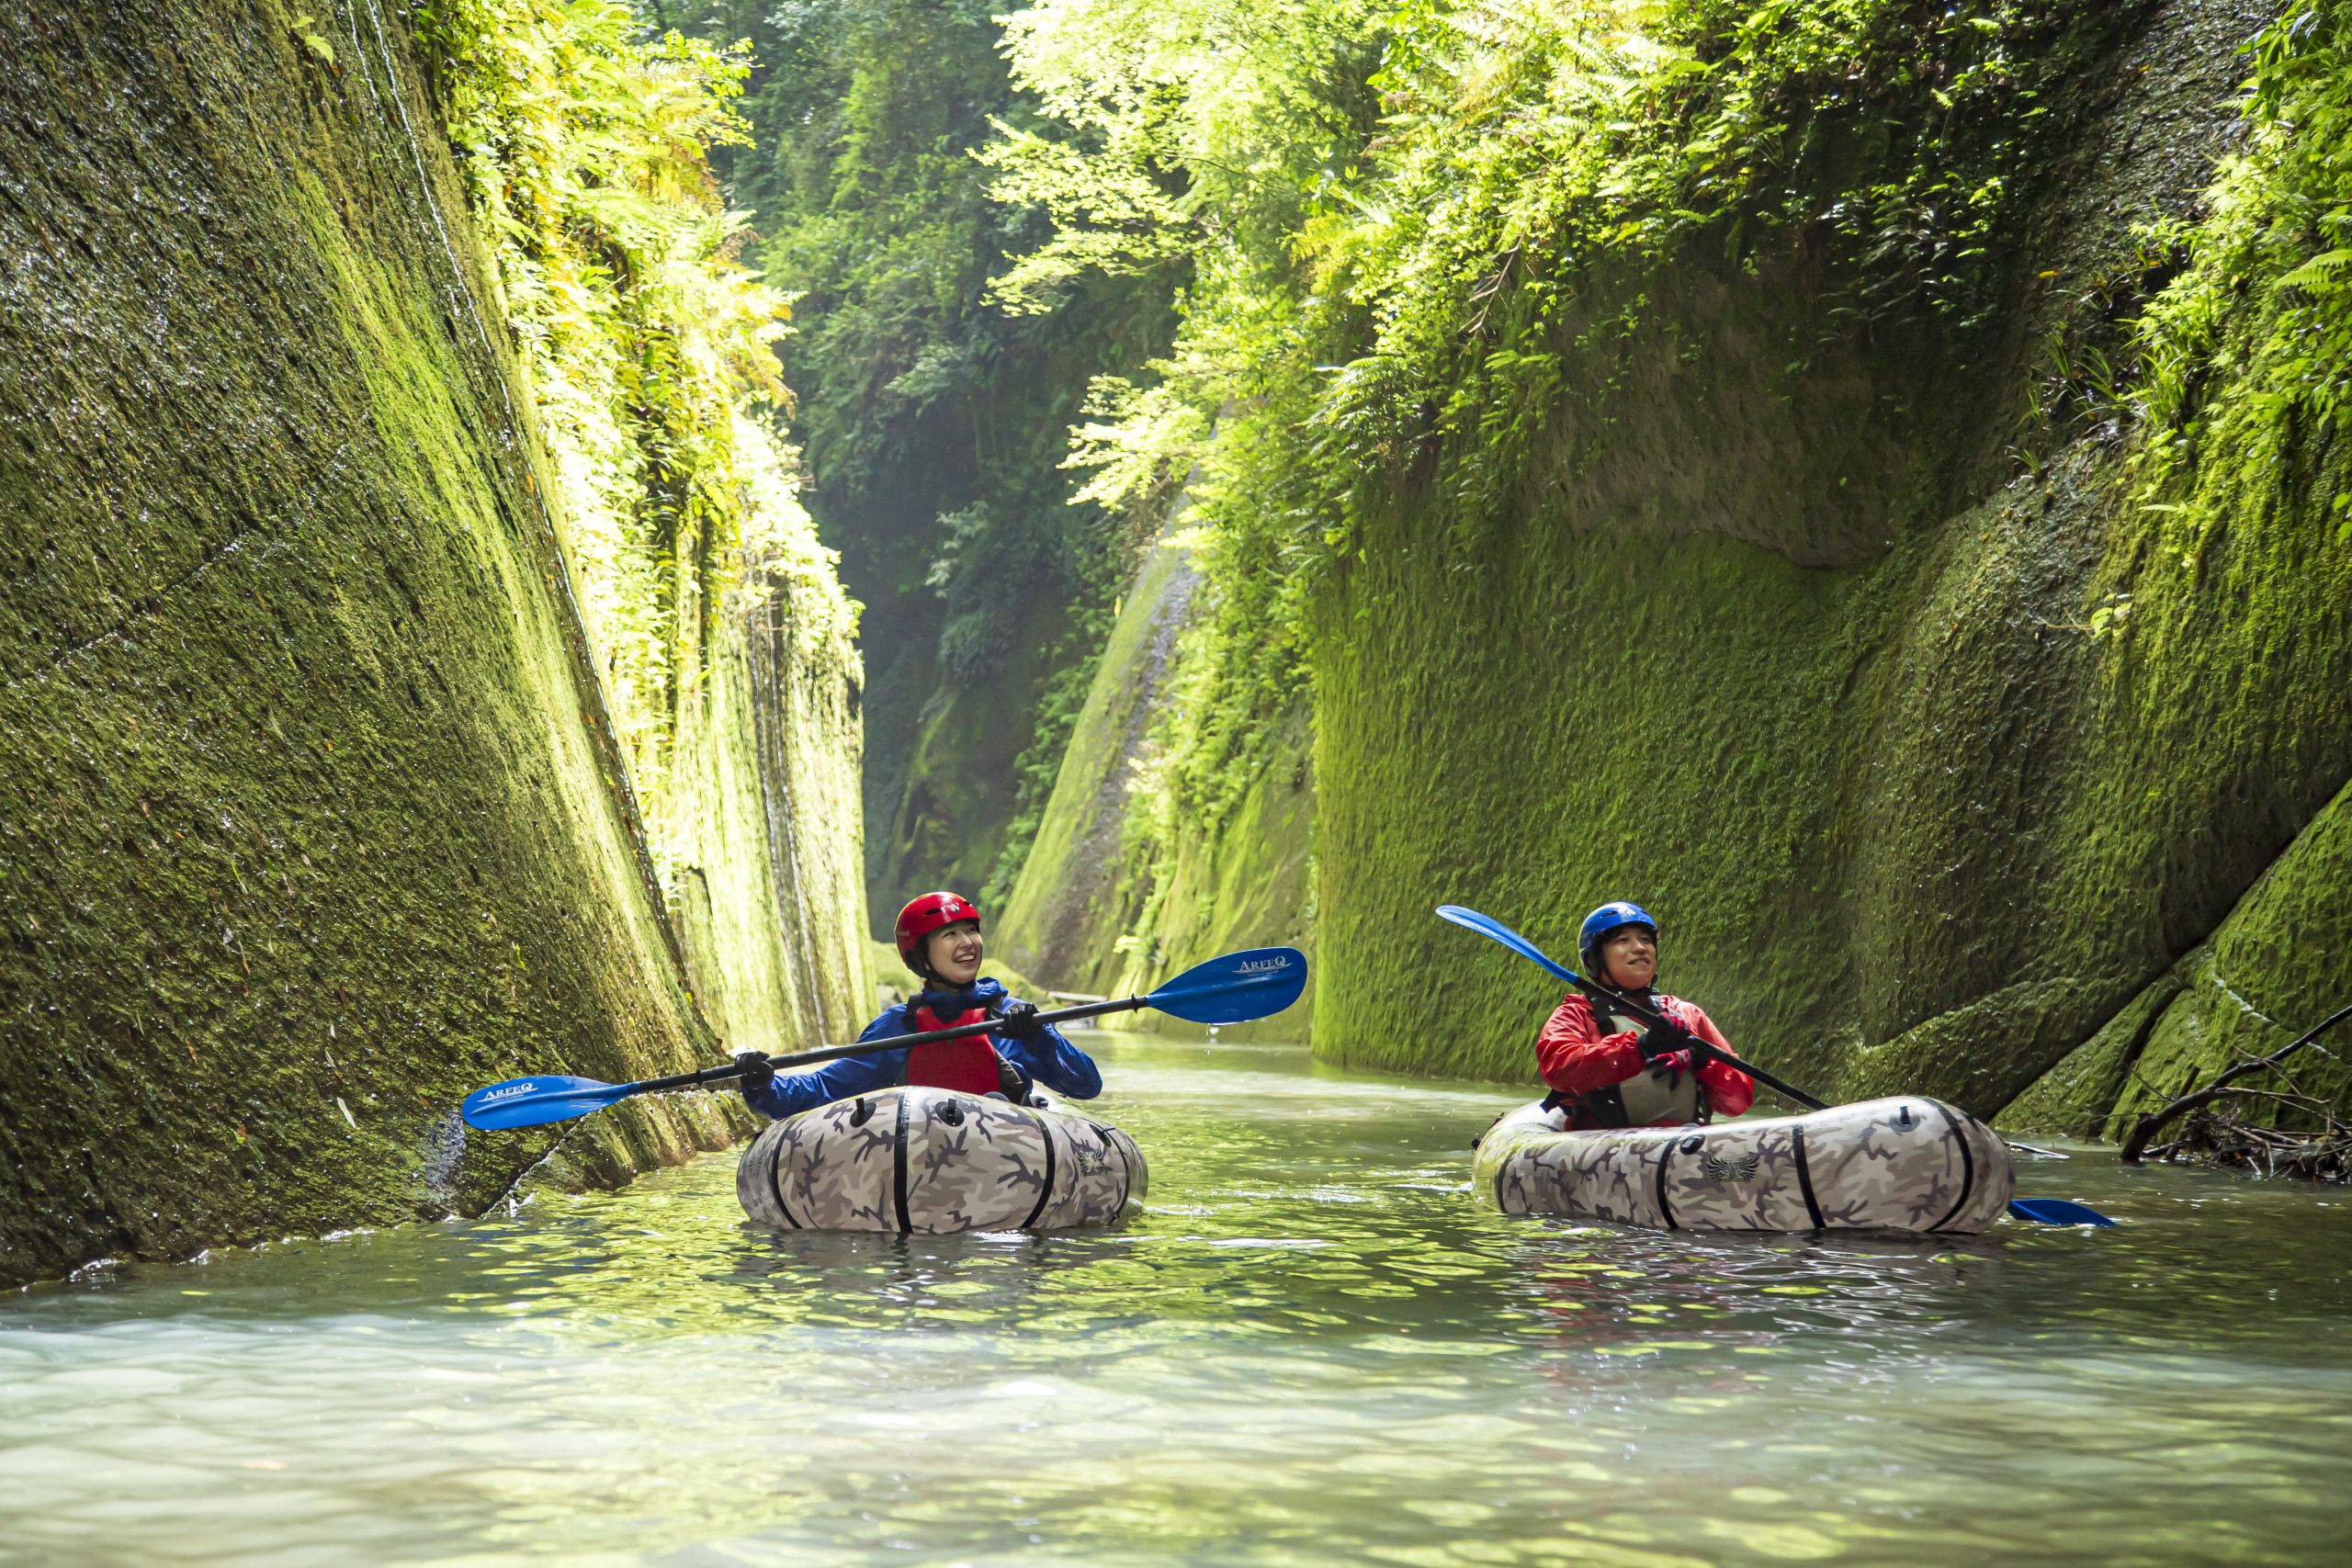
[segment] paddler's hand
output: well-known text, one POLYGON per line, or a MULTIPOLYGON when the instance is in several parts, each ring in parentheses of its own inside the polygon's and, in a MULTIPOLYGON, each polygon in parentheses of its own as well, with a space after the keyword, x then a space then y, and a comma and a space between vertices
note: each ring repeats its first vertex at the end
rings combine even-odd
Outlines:
POLYGON ((734 1060, 740 1070, 740 1086, 747 1097, 764 1089, 775 1080, 775 1073, 765 1054, 758 1051, 743 1051, 735 1054, 734 1060))
POLYGON ((1043 1033, 1046 1026, 1038 1019, 1038 1010, 1026 1000, 1009 1000, 1003 1005, 994 1032, 1011 1040, 1026 1041, 1036 1038, 1043 1033))
POLYGON ((1707 1043, 1682 1026, 1668 1015, 1662 1015, 1660 1021, 1651 1026, 1639 1043, 1644 1056, 1655 1063, 1661 1058, 1679 1055, 1695 1070, 1715 1054, 1707 1043))

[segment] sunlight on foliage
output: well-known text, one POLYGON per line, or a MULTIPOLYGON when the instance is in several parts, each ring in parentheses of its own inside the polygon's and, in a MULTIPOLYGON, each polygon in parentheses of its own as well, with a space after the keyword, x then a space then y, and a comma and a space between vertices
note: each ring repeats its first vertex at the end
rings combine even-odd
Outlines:
POLYGON ((1178 344, 1142 380, 1097 382, 1070 460, 1094 470, 1087 497, 1114 506, 1180 479, 1203 536, 1211 614, 1182 650, 1177 703, 1158 777, 1185 816, 1219 810, 1305 674, 1303 616, 1317 577, 1349 552, 1361 505, 1377 503, 1399 472, 1428 457, 1462 517, 1491 516, 1563 399, 1606 400, 1613 387, 1568 371, 1634 331, 1646 304, 1631 280, 1685 252, 1741 267, 1768 249, 1814 257, 1832 293, 1829 320, 1855 333, 1889 315, 1927 314, 1964 333, 1994 309, 2007 274, 1996 237, 2024 175, 2049 157, 2046 93, 2129 8, 2059 0, 1924 6, 1912 0, 1483 0, 1375 5, 1354 0, 1038 0, 1005 24, 1013 72, 1050 124, 1005 133, 985 152, 1002 200, 1050 215, 1053 237, 1012 260, 996 286, 1012 308, 1039 308, 1088 270, 1161 275, 1183 310, 1178 344))
POLYGON ((867 854, 877 905, 947 880, 983 893, 1017 871, 1056 779, 1065 745, 1149 520, 1067 502, 1080 482, 1059 466, 1091 376, 1140 364, 1163 346, 1172 321, 1165 289, 1144 276, 1092 277, 1058 292, 1046 311, 1013 314, 990 300, 990 274, 1051 235, 1044 215, 991 200, 992 173, 973 155, 1004 127, 1034 127, 1035 107, 1012 88, 991 0, 695 0, 663 13, 709 40, 749 39, 756 66, 740 103, 757 143, 716 156, 733 203, 756 210, 755 265, 795 299, 792 425, 809 500, 863 598, 873 678, 865 695, 867 854), (974 766, 946 737, 979 729, 1016 753, 1009 797, 998 759, 974 766))
MULTIPOLYGON (((2143 481, 2152 491, 2165 489, 2206 450, 2240 450, 2244 460, 2275 464, 2299 420, 2316 432, 2331 428, 2352 397, 2352 0, 2295 5, 2256 37, 2247 49, 2253 66, 2243 109, 2249 132, 2244 149, 2225 160, 2206 197, 2210 213, 2201 222, 2160 224, 2143 236, 2143 249, 2179 256, 2179 274, 2148 303, 2133 344, 2140 413, 2150 424, 2142 456, 2143 481)), ((2336 543, 2352 545, 2352 504, 2338 497, 2336 543)))
POLYGON ((771 554, 805 525, 772 432, 745 411, 786 399, 773 345, 786 331, 787 301, 736 261, 746 216, 726 209, 706 160, 708 149, 745 138, 731 105, 749 68, 739 51, 671 35, 643 43, 628 8, 605 0, 430 0, 414 15, 481 228, 492 252, 506 315, 526 362, 559 488, 578 595, 636 784, 657 815, 665 790, 678 704, 697 676, 713 621, 738 579, 743 553, 771 554))

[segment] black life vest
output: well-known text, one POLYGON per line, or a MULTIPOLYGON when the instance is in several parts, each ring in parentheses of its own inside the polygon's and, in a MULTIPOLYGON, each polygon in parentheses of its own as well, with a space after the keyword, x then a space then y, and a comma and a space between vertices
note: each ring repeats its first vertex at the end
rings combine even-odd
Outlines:
MULTIPOLYGON (((1695 1069, 1652 1063, 1644 1073, 1577 1097, 1555 1091, 1543 1101, 1546 1109, 1573 1105, 1579 1126, 1595 1129, 1702 1123, 1711 1119, 1712 1109, 1699 1084, 1695 1069)), ((1597 1035, 1603 1037, 1619 1032, 1611 1006, 1600 997, 1586 992, 1597 1035)), ((1623 1025, 1643 1037, 1649 1027, 1638 1018, 1628 1018, 1623 1025)), ((1638 998, 1660 1011, 1668 1010, 1655 990, 1638 998)))

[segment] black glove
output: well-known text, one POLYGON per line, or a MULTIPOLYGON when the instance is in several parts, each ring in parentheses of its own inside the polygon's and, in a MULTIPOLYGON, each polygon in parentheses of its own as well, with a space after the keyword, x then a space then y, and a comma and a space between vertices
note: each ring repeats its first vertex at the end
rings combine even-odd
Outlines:
POLYGON ((1640 1043, 1640 1049, 1645 1058, 1654 1061, 1662 1056, 1682 1052, 1693 1070, 1713 1056, 1713 1048, 1668 1015, 1661 1013, 1659 1021, 1649 1027, 1640 1043))
POLYGON ((748 1099, 752 1094, 763 1089, 775 1080, 775 1073, 765 1053, 754 1051, 743 1051, 736 1054, 734 1059, 740 1070, 740 1085, 748 1099))
POLYGON ((1030 1002, 1010 998, 1001 1008, 994 1032, 1011 1040, 1024 1041, 1035 1039, 1043 1033, 1047 1026, 1038 1018, 1038 1010, 1030 1002))

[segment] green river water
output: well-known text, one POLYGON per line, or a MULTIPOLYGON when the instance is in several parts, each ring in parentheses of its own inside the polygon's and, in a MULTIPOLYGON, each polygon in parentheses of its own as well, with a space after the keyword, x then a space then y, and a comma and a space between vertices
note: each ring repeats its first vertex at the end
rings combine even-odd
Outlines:
POLYGON ((760 1234, 741 1223, 729 1152, 604 1195, 543 1195, 499 1216, 117 1269, 0 1299, 0 1563, 932 1564, 2343 1562, 2352 1555, 2352 1205, 2330 1191, 2120 1167, 2108 1153, 2020 1165, 2021 1191, 2091 1201, 2124 1222, 2106 1233, 2004 1226, 1984 1238, 1921 1241, 1650 1234, 1494 1215, 1466 1192, 1466 1143, 1516 1095, 1336 1074, 1291 1049, 1215 1047, 1093 1035, 1112 1086, 1101 1109, 1136 1134, 1152 1165, 1148 1212, 1115 1233, 919 1238, 760 1234))

